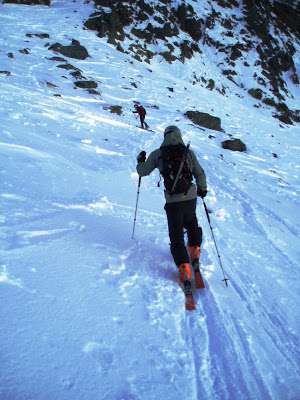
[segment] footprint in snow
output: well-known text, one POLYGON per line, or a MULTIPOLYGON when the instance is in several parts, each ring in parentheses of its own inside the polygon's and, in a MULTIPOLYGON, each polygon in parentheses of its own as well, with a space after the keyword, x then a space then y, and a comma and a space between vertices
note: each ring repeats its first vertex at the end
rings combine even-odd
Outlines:
POLYGON ((99 368, 99 371, 104 373, 106 374, 113 369, 114 359, 114 354, 111 348, 104 344, 98 343, 100 342, 90 341, 92 342, 87 342, 83 348, 83 352, 90 356, 91 358, 95 360, 99 368))

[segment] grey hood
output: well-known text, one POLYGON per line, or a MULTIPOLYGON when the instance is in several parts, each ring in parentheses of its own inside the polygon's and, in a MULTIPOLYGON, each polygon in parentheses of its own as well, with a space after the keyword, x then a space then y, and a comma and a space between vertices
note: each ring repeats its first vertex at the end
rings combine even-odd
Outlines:
POLYGON ((184 144, 184 143, 182 139, 181 132, 179 128, 175 126, 169 126, 165 129, 164 134, 164 139, 161 145, 161 147, 165 146, 182 144, 183 146, 184 144))

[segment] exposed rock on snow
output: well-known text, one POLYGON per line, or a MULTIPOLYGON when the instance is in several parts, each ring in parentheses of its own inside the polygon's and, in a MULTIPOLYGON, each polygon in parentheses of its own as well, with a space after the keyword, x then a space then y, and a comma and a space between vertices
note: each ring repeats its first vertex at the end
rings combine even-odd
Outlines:
MULTIPOLYGON (((83 400, 226 399, 299 399, 299 341, 300 273, 299 268, 300 226, 297 218, 299 207, 299 129, 271 117, 272 111, 282 118, 291 116, 289 108, 299 108, 299 90, 291 81, 291 69, 281 74, 289 94, 280 99, 272 92, 256 48, 262 41, 245 28, 243 1, 223 0, 163 0, 97 1, 98 7, 106 6, 106 14, 118 3, 134 8, 136 28, 141 31, 151 23, 156 35, 164 29, 178 30, 179 34, 148 43, 131 33, 133 25, 124 27, 125 40, 113 46, 82 26, 93 6, 92 0, 54 0, 51 8, 0 4, 0 53, 3 57, 0 70, 12 72, 12 77, 1 74, 0 116, 1 126, 0 257, 0 342, 5 344, 1 351, 0 400, 38 399, 83 400), (207 288, 205 292, 195 291, 197 310, 187 314, 184 309, 184 294, 178 284, 177 269, 169 252, 168 227, 164 211, 163 188, 157 189, 158 173, 142 178, 140 198, 135 156, 143 149, 148 153, 162 144, 164 127, 174 124, 181 129, 185 144, 189 141, 208 178, 207 206, 230 288, 225 289, 209 225, 201 204, 196 207, 203 230, 201 265, 207 288), (92 57, 82 61, 48 51, 47 40, 25 37, 27 32, 47 32, 53 43, 71 44, 71 38, 78 36, 92 57), (142 130, 131 109, 137 101, 144 105, 151 130, 142 130), (235 138, 247 143, 248 153, 226 151, 220 146, 223 140, 235 138), (197 41, 185 30, 185 18, 199 20, 202 35, 197 41), (182 3, 186 4, 181 23, 171 9, 182 3), (254 100, 247 92, 252 88, 262 89, 262 98, 254 100), (131 239, 135 205, 138 209, 135 241, 131 239), (187 54, 193 49, 192 59, 183 61, 181 48, 185 40, 187 54), (236 72, 234 85, 221 72, 228 69, 236 72), (75 90, 75 82, 93 82, 90 88, 75 90), (209 118, 213 129, 226 129, 231 135, 204 128, 209 118), (32 54, 25 56, 17 51, 27 46, 32 54), (188 110, 199 125, 183 115, 188 110), (7 58, 9 52, 15 53, 15 59, 7 58), (176 60, 168 64, 163 56, 176 60), (133 54, 144 62, 132 60, 133 54), (101 98, 95 94, 101 86, 101 98), (194 52, 197 44, 202 53, 194 52)), ((276 31, 271 23, 270 35, 277 38, 282 34, 282 48, 288 40, 283 28, 276 31)), ((294 61, 299 73, 299 42, 291 31, 291 39, 296 50, 294 61)), ((263 10, 268 0, 254 2, 263 10)))
POLYGON ((56 66, 59 68, 60 68, 68 70, 72 70, 81 71, 76 67, 75 67, 72 65, 68 63, 64 64, 60 64, 56 66))
POLYGON ((300 115, 299 110, 294 111, 294 112, 288 109, 289 110, 284 111, 280 114, 274 114, 274 117, 277 118, 282 122, 286 124, 293 125, 293 121, 296 122, 300 122, 300 115))
POLYGON ((112 105, 108 107, 108 108, 112 114, 113 113, 114 113, 118 115, 122 115, 123 113, 122 106, 116 105, 112 105))
POLYGON ((124 51, 123 47, 119 44, 127 38, 132 42, 129 44, 127 52, 133 53, 134 58, 140 61, 148 61, 155 55, 163 56, 168 62, 172 62, 180 58, 183 62, 186 58, 190 59, 195 51, 200 51, 196 42, 201 39, 204 21, 199 18, 191 5, 183 3, 175 9, 168 1, 161 1, 154 4, 149 4, 143 1, 133 1, 128 4, 112 1, 101 1, 95 0, 95 4, 97 8, 97 12, 93 13, 84 25, 89 29, 97 31, 99 36, 108 38, 108 42, 114 44, 120 51, 124 51), (156 42, 161 39, 169 49, 165 51, 150 51, 144 43, 150 45, 156 42), (176 38, 181 31, 188 35, 189 40, 183 40, 175 46, 171 43, 170 38, 176 38), (139 24, 144 24, 149 18, 149 16, 154 16, 154 21, 149 22, 144 26, 139 27, 139 24), (173 54, 175 47, 181 51, 180 57, 173 54), (126 28, 130 26, 130 35, 126 28), (139 39, 139 41, 134 40, 133 36, 139 39))
POLYGON ((244 152, 247 151, 246 145, 239 139, 230 139, 232 140, 227 140, 222 142, 222 148, 234 151, 244 152))
POLYGON ((77 87, 87 89, 96 89, 98 85, 95 81, 89 80, 84 80, 82 81, 75 81, 74 83, 77 87))
POLYGON ((195 124, 207 128, 218 131, 224 131, 221 127, 221 122, 220 118, 210 115, 210 114, 197 111, 186 111, 185 116, 191 120, 195 124))
MULTIPOLYGON (((245 0, 241 2, 219 0, 213 3, 201 4, 197 1, 193 5, 182 2, 174 7, 174 2, 166 1, 147 2, 143 0, 133 0, 129 2, 117 2, 110 0, 94 0, 96 11, 84 22, 87 28, 98 32, 98 36, 104 37, 120 51, 129 54, 138 61, 150 63, 153 58, 158 56, 170 63, 190 60, 197 54, 205 53, 208 48, 216 55, 217 67, 227 79, 246 91, 260 101, 274 97, 279 101, 286 100, 294 95, 292 85, 299 85, 299 72, 295 58, 297 45, 294 40, 299 41, 300 33, 297 15, 300 9, 296 0, 292 2, 267 0, 263 2, 256 2, 245 0), (285 75, 289 76, 288 83, 285 75)), ((210 80, 206 87, 210 90, 216 90, 224 94, 224 86, 210 80)), ((204 79, 194 82, 204 87, 204 79)), ((268 105, 275 107, 270 101, 268 105)), ((206 63, 204 54, 203 62, 206 63)))
POLYGON ((30 55, 30 50, 26 48, 19 50, 20 53, 28 55, 29 53, 30 55))
POLYGON ((262 90, 258 88, 257 89, 251 88, 253 89, 249 89, 248 92, 250 95, 256 99, 261 100, 263 97, 263 92, 262 90))
POLYGON ((59 53, 67 57, 68 57, 81 60, 83 60, 90 56, 89 55, 88 52, 85 47, 81 45, 78 41, 74 40, 73 40, 71 45, 65 45, 67 46, 62 45, 59 43, 55 43, 49 47, 49 50, 51 50, 59 53))
POLYGON ((0 75, 10 76, 11 74, 11 72, 10 71, 2 70, 1 72, 0 70, 0 75))
POLYGON ((41 39, 51 38, 50 37, 50 35, 46 33, 28 33, 27 32, 26 37, 37 37, 41 39))
POLYGON ((49 88, 53 88, 58 87, 58 86, 52 83, 47 81, 46 83, 49 88))
POLYGON ((47 57, 48 60, 62 62, 66 61, 64 58, 56 56, 48 58, 47 57))

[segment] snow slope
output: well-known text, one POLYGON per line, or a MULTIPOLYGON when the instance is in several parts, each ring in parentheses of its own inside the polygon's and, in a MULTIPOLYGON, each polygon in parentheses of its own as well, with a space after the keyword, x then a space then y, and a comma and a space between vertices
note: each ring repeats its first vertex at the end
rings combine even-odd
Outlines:
MULTIPOLYGON (((0 151, 1 174, 0 279, 1 318, 0 333, 0 400, 94 400, 215 399, 300 400, 299 306, 300 273, 299 268, 300 223, 299 216, 299 126, 281 126, 266 109, 253 107, 255 100, 231 95, 225 97, 189 83, 188 78, 201 61, 201 54, 186 64, 176 63, 171 66, 157 59, 149 66, 132 60, 89 31, 82 29, 82 22, 91 12, 91 5, 55 0, 51 8, 5 5, 0 8, 0 70, 8 70, 12 75, 1 74, 0 104, 1 128, 0 151), (158 173, 142 179, 135 240, 131 239, 137 184, 135 162, 137 153, 144 148, 148 153, 160 145, 164 128, 171 124, 177 124, 191 144, 207 174, 209 189, 207 202, 229 284, 225 287, 201 202, 198 206, 198 217, 205 234, 201 261, 207 289, 196 294, 198 309, 191 313, 185 312, 183 294, 177 282, 177 274, 170 255, 162 189, 157 188, 158 173), (83 61, 69 59, 70 63, 83 71, 84 75, 98 82, 99 96, 75 88, 67 71, 56 68, 59 63, 47 59, 54 55, 44 44, 58 42, 68 44, 73 37, 88 49, 91 57, 83 61), (182 115, 185 111, 195 109, 221 117, 224 133, 198 128, 182 115), (147 106, 147 120, 154 132, 140 130, 132 113, 133 100, 139 100, 147 106), (235 153, 222 149, 220 143, 230 135, 241 139, 247 144, 248 153, 235 153), (107 109, 109 105, 122 105, 123 115, 118 116, 107 109), (26 33, 49 33, 50 38, 26 37, 26 33), (29 49, 29 54, 19 53, 24 48, 29 49)), ((217 81, 223 78, 212 67, 209 74, 217 81)))

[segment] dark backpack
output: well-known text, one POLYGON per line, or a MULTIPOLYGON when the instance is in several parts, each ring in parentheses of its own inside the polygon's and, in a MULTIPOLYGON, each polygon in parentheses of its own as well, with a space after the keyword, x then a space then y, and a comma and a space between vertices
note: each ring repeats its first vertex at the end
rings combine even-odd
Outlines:
POLYGON ((159 149, 161 150, 162 168, 161 174, 164 179, 164 185, 167 191, 171 194, 178 194, 182 193, 186 194, 192 184, 193 177, 190 169, 187 162, 188 150, 186 146, 182 144, 175 145, 163 146, 159 149), (183 159, 184 162, 176 184, 172 192, 173 186, 182 162, 183 159))
POLYGON ((141 105, 140 105, 136 107, 137 110, 139 115, 143 116, 144 117, 146 116, 146 112, 145 108, 141 105))

